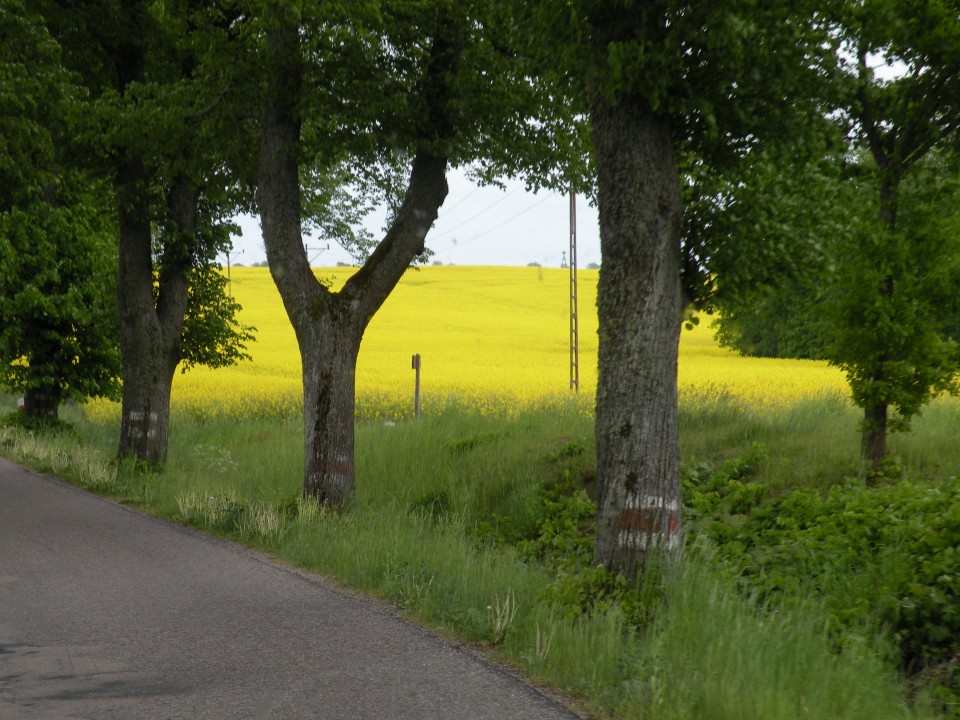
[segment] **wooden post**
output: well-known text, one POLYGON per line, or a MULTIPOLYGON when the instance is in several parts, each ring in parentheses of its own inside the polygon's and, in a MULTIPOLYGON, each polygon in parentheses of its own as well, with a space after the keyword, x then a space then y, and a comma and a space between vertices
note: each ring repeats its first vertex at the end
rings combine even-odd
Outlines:
POLYGON ((575 392, 579 392, 579 345, 577 267, 576 209, 576 197, 572 188, 569 195, 570 209, 570 256, 569 265, 570 287, 570 388, 575 392))
POLYGON ((412 367, 415 371, 415 391, 414 400, 415 418, 420 419, 420 396, 421 392, 420 385, 421 357, 419 353, 412 356, 412 367))

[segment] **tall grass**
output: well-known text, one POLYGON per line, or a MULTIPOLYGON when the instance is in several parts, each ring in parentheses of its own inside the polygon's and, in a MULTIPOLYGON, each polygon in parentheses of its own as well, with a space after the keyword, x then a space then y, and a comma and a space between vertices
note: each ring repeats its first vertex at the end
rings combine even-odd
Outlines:
POLYGON ((813 609, 761 608, 742 598, 707 565, 690 561, 667 587, 667 604, 643 639, 619 708, 624 716, 662 720, 697 718, 705 720, 824 718, 905 718, 925 715, 919 708, 910 709, 902 700, 895 677, 870 643, 849 637, 840 653, 834 652, 821 619, 813 609))
MULTIPOLYGON (((617 603, 578 613, 556 603, 551 589, 564 580, 553 565, 541 563, 507 539, 535 530, 542 503, 540 488, 570 476, 589 485, 594 461, 592 420, 578 412, 527 413, 515 418, 480 416, 450 408, 441 415, 392 425, 366 424, 357 427, 357 500, 348 512, 322 511, 299 498, 302 469, 302 430, 299 423, 266 421, 177 423, 172 432, 168 466, 162 474, 144 474, 110 462, 115 429, 73 416, 75 432, 57 437, 33 437, 12 429, 0 430, 1 453, 145 507, 157 514, 247 542, 394 603, 408 615, 444 633, 487 647, 534 679, 557 687, 592 715, 656 720, 818 718, 921 718, 933 714, 904 700, 906 692, 870 628, 852 636, 828 636, 817 614, 817 597, 790 607, 766 607, 739 595, 723 569, 705 552, 696 552, 668 582, 661 605, 647 626, 617 603)), ((686 398, 682 412, 682 447, 685 462, 703 459, 719 462, 761 442, 769 449, 760 474, 767 485, 818 487, 857 470, 855 416, 844 401, 830 398, 775 410, 755 411, 727 398, 686 398)), ((956 410, 933 408, 911 435, 895 440, 904 456, 923 455, 943 443, 936 426, 956 410)), ((924 471, 958 472, 960 451, 948 451, 924 471)))

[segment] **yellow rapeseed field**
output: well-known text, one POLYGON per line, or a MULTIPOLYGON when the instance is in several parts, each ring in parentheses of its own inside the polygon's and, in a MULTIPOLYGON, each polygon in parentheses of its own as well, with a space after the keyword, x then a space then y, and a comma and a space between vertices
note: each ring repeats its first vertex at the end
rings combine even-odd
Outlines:
MULTIPOLYGON (((598 270, 579 271, 580 333, 580 393, 574 401, 569 386, 569 277, 567 269, 433 266, 409 271, 369 326, 361 347, 357 377, 357 400, 359 417, 400 417, 411 414, 414 382, 411 358, 416 352, 422 356, 422 388, 424 413, 453 401, 480 412, 512 412, 534 406, 575 403, 586 413, 592 409, 597 363, 597 319, 595 303, 598 270)), ((297 415, 301 406, 300 360, 295 338, 267 268, 232 268, 232 292, 243 308, 241 322, 257 327, 257 340, 248 349, 254 361, 219 370, 198 368, 174 378, 173 411, 201 418, 297 415)), ((706 321, 695 330, 682 332, 680 355, 680 398, 722 393, 752 404, 779 405, 816 395, 846 392, 841 372, 820 362, 742 358, 717 346, 706 321)), ((316 269, 317 276, 331 279, 336 289, 354 272, 349 268, 316 269)), ((96 401, 89 406, 91 415, 116 414, 116 406, 96 401)))

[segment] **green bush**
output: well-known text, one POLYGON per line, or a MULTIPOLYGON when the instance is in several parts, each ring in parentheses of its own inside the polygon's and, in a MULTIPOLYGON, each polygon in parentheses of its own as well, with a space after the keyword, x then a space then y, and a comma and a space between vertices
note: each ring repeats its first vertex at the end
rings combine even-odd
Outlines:
POLYGON ((30 416, 21 411, 16 411, 0 417, 0 426, 20 429, 32 433, 49 433, 72 432, 72 426, 67 422, 59 418, 47 416, 30 416))
POLYGON ((728 460, 717 469, 708 461, 693 462, 684 466, 681 473, 681 486, 685 507, 685 522, 694 523, 701 518, 709 519, 747 513, 761 502, 767 492, 767 486, 751 479, 758 467, 767 457, 766 449, 758 443, 753 443, 744 457, 728 460))
POLYGON ((899 648, 902 669, 923 683, 937 683, 942 697, 952 702, 960 695, 960 674, 957 667, 960 656, 960 477, 935 485, 907 482, 873 487, 851 480, 823 494, 810 491, 793 491, 760 505, 737 524, 713 522, 701 529, 720 546, 721 553, 736 560, 744 584, 749 591, 771 599, 789 595, 822 597, 830 621, 837 629, 877 622, 890 630, 899 648))

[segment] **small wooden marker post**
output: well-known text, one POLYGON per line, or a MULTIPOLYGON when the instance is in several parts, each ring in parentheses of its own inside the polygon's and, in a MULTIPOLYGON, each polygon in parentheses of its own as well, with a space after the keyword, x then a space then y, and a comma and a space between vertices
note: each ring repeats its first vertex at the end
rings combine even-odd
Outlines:
POLYGON ((421 358, 420 354, 414 354, 412 357, 412 369, 415 370, 415 391, 414 400, 415 418, 420 419, 420 393, 421 395, 420 384, 421 358))

